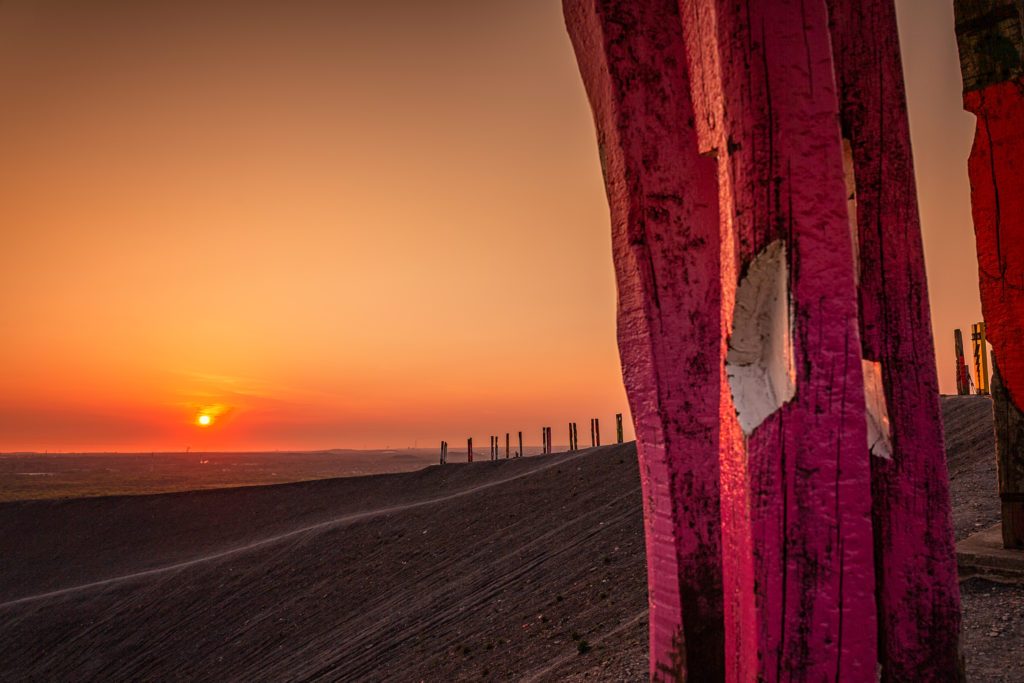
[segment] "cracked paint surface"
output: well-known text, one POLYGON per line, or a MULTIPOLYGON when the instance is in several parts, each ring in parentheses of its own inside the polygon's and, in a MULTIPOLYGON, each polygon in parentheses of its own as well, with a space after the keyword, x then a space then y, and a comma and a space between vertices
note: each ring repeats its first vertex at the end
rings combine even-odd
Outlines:
POLYGON ((979 282, 987 336, 998 359, 1001 379, 1015 406, 1024 409, 1024 337, 1021 333, 1021 322, 1024 318, 1024 77, 966 93, 964 97, 965 108, 977 116, 976 134, 968 164, 979 267, 979 282))
POLYGON ((957 0, 954 4, 957 36, 964 86, 964 108, 977 116, 976 133, 968 165, 978 257, 980 293, 988 340, 993 344, 992 394, 996 421, 996 439, 1003 542, 1006 548, 1024 548, 1024 361, 1024 335, 1021 328, 1024 317, 1024 0, 957 0))

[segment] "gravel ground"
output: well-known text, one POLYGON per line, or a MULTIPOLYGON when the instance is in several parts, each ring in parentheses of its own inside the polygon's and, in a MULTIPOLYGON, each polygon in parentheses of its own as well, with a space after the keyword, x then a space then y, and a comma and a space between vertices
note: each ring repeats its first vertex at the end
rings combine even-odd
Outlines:
MULTIPOLYGON (((996 483, 992 406, 990 398, 979 396, 949 396, 941 399, 952 496, 954 528, 957 541, 998 522, 1000 514, 996 483)), ((968 680, 980 683, 1019 683, 1024 681, 1024 586, 999 584, 979 579, 972 579, 961 583, 963 621, 962 642, 965 654, 968 680)))

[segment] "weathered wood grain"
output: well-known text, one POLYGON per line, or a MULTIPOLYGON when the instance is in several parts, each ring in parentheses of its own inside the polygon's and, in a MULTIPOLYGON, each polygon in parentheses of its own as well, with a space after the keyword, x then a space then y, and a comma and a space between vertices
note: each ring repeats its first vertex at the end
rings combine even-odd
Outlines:
POLYGON ((998 398, 993 385, 997 451, 1000 468, 999 491, 1002 498, 1004 544, 1008 547, 1024 546, 1024 489, 1018 487, 1013 473, 1024 469, 1024 439, 1019 438, 1017 417, 1024 412, 1024 0, 957 0, 954 4, 964 86, 964 108, 977 116, 976 133, 968 165, 978 258, 980 294, 988 339, 998 360, 998 398))
POLYGON ((1004 547, 1024 549, 1024 458, 1019 457, 1024 450, 1024 413, 1013 404, 1002 382, 998 359, 993 355, 992 397, 995 422, 998 489, 1001 501, 1002 534, 1004 547))
POLYGON ((875 531, 882 680, 955 680, 961 676, 959 640, 959 599, 948 487, 921 232, 894 3, 890 0, 828 0, 843 135, 850 140, 856 189, 856 217, 859 263, 860 328, 864 359, 880 362, 893 446, 892 459, 872 457, 874 523, 875 531))
POLYGON ((624 378, 636 429, 644 495, 650 599, 651 674, 657 680, 680 680, 688 670, 695 679, 714 681, 723 679, 723 653, 718 441, 723 360, 719 258, 720 242, 715 161, 698 155, 680 23, 675 0, 564 0, 565 17, 595 117, 600 155, 612 217, 612 236, 618 291, 618 339, 624 378))
MULTIPOLYGON (((728 637, 740 639, 726 649, 739 680, 867 680, 874 676, 876 654, 869 470, 853 255, 848 223, 837 101, 825 3, 754 0, 746 2, 683 0, 681 6, 694 79, 694 98, 703 149, 719 158, 723 219, 732 222, 736 271, 740 272, 771 240, 784 239, 790 254, 790 285, 796 364, 796 397, 754 431, 747 443, 749 492, 732 491, 723 484, 723 509, 741 509, 730 497, 747 495, 753 562, 750 570, 726 562, 725 585, 744 591, 753 577, 753 607, 756 629, 726 623, 728 637)), ((734 620, 748 619, 750 608, 738 605, 734 620)), ((723 482, 731 475, 723 459, 723 482)))

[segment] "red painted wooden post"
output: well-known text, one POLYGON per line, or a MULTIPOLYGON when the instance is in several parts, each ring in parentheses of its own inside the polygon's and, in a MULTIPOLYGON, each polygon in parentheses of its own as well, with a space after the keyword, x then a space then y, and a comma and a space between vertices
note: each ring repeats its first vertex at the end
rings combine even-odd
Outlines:
POLYGON ((968 165, 971 186, 972 210, 977 244, 981 300, 986 335, 993 347, 993 402, 995 411, 999 492, 1001 497, 1003 542, 1006 548, 1024 548, 1024 328, 1024 170, 1024 8, 1020 0, 956 0, 954 4, 964 90, 964 108, 977 116, 976 134, 968 165))
POLYGON ((698 154, 678 9, 675 0, 637 2, 626 0, 563 0, 566 21, 595 118, 599 151, 609 201, 618 297, 618 341, 625 385, 636 428, 644 507, 650 614, 651 675, 660 680, 677 680, 688 669, 703 681, 723 678, 723 652, 718 444, 720 391, 723 373, 719 256, 721 247, 714 159, 698 154))

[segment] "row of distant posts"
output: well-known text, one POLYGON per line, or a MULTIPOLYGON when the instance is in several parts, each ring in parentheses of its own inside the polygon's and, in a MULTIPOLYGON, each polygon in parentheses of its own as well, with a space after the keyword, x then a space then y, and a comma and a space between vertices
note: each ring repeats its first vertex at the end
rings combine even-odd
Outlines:
MULTIPOLYGON (((524 453, 523 442, 523 432, 518 431, 518 450, 511 454, 510 432, 505 434, 504 445, 504 455, 505 459, 522 457, 524 453)), ((552 427, 542 427, 542 454, 553 454, 552 435, 552 427)), ((599 418, 591 418, 591 448, 599 447, 601 443, 599 418)), ((500 436, 495 435, 490 437, 490 447, 489 460, 499 460, 501 449, 500 436)), ((577 424, 572 421, 569 425, 569 451, 579 450, 577 424)), ((616 418, 616 427, 617 443, 622 444, 624 440, 622 413, 617 413, 616 418)), ((448 459, 448 441, 441 441, 440 448, 440 464, 446 464, 448 459)), ((473 440, 470 436, 467 440, 467 460, 470 464, 474 460, 473 440)))

